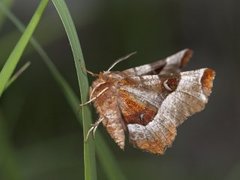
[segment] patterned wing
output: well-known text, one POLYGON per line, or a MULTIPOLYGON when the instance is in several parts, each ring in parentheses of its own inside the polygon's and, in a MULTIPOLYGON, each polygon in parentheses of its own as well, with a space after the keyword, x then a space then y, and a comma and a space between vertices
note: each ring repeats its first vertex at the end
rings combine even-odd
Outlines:
POLYGON ((130 142, 136 147, 155 154, 163 154, 168 146, 170 147, 176 135, 176 128, 190 116, 197 112, 203 110, 208 100, 208 96, 210 95, 212 87, 212 82, 216 73, 210 69, 199 69, 199 70, 183 72, 177 77, 169 77, 164 80, 161 76, 151 75, 134 78, 141 81, 140 86, 128 86, 126 82, 119 90, 119 102, 120 110, 128 128, 130 142), (135 115, 129 118, 129 114, 133 114, 135 115), (133 117, 137 118, 134 122, 133 117), (151 86, 154 90, 150 90, 151 86), (157 93, 156 89, 160 89, 157 93), (140 103, 140 109, 138 106, 140 103), (146 118, 144 118, 146 113, 146 118))
POLYGON ((185 49, 177 53, 162 60, 157 61, 152 63, 136 67, 125 70, 124 73, 130 76, 139 76, 153 74, 160 74, 179 73, 180 71, 180 69, 186 65, 192 56, 192 50, 188 49, 185 49))
MULTIPOLYGON (((118 106, 120 111, 122 115, 122 118, 129 132, 129 136, 132 137, 132 129, 129 129, 129 125, 135 126, 140 125, 140 127, 146 127, 154 121, 155 117, 158 115, 159 109, 164 101, 171 93, 175 91, 178 85, 180 78, 180 74, 173 75, 163 76, 159 75, 155 75, 135 76, 123 79, 120 83, 119 89, 117 94, 118 100, 118 106)), ((163 124, 159 125, 159 127, 162 132, 162 137, 158 137, 158 143, 155 144, 163 151, 164 146, 164 142, 171 144, 175 136, 175 124, 171 127, 163 124), (163 137, 165 139, 159 139, 163 137)), ((138 148, 146 150, 143 146, 139 145, 138 148)), ((157 132, 151 131, 151 134, 159 133, 157 132)), ((151 139, 150 138, 146 139, 146 141, 151 139)))

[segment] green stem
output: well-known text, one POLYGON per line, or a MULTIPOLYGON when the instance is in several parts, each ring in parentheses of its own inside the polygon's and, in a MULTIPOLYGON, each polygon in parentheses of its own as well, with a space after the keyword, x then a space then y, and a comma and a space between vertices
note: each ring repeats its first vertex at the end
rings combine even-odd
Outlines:
MULTIPOLYGON (((71 46, 75 64, 75 66, 77 74, 80 93, 81 99, 82 102, 86 102, 88 97, 88 93, 89 85, 88 80, 86 74, 87 73, 82 70, 85 69, 85 64, 80 44, 76 30, 75 26, 72 19, 66 4, 64 0, 52 0, 53 3, 58 12, 63 24, 69 40, 71 46)), ((96 180, 97 178, 96 164, 95 155, 95 149, 93 141, 90 137, 87 142, 84 142, 84 164, 85 180, 96 180)), ((91 125, 92 121, 90 110, 88 106, 84 106, 83 108, 82 106, 82 113, 78 115, 83 117, 82 118, 83 126, 83 131, 84 139, 86 139, 87 132, 91 125)))

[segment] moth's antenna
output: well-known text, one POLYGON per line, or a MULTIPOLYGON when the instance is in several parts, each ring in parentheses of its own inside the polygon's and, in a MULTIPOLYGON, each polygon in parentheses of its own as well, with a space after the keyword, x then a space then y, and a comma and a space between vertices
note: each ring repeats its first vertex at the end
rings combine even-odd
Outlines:
POLYGON ((136 52, 133 52, 125 56, 118 59, 111 65, 107 71, 107 72, 111 70, 114 66, 118 64, 118 63, 127 59, 133 55, 134 55, 138 52, 134 51, 136 52))

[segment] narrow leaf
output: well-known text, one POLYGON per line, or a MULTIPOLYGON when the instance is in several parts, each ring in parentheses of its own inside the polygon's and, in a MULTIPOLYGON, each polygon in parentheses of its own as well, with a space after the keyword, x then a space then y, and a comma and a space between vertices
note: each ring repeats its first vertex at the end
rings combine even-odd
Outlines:
MULTIPOLYGON (((82 102, 83 102, 87 101, 88 93, 89 86, 88 81, 86 74, 86 72, 83 72, 82 68, 85 68, 85 65, 83 56, 80 44, 76 30, 75 26, 72 19, 68 9, 64 0, 52 0, 53 3, 61 19, 68 37, 71 46, 75 64, 75 66, 77 74, 80 93, 81 98, 82 102)), ((87 142, 84 142, 84 164, 85 180, 96 180, 97 178, 96 165, 95 154, 95 150, 93 141, 90 137, 87 142)), ((82 114, 81 114, 83 122, 83 131, 84 139, 86 138, 87 132, 91 125, 91 114, 89 109, 87 106, 83 106, 85 107, 82 107, 82 114)))
POLYGON ((30 39, 40 20, 43 13, 48 3, 48 0, 42 0, 39 5, 32 18, 24 33, 23 34, 13 50, 10 55, 0 73, 0 97, 2 95, 7 83, 13 72, 22 55, 24 50, 30 39))
POLYGON ((5 91, 19 76, 30 66, 31 63, 29 61, 27 62, 15 73, 7 83, 5 87, 5 91))

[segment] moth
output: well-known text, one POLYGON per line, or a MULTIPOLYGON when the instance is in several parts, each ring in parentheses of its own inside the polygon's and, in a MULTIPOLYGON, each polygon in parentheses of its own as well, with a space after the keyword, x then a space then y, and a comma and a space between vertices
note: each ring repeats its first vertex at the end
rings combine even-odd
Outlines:
POLYGON ((126 136, 128 135, 130 143, 135 147, 151 153, 160 155, 164 154, 165 150, 172 145, 177 133, 176 128, 186 120, 190 116, 204 109, 213 86, 213 82, 215 75, 215 71, 209 68, 204 68, 196 70, 181 72, 181 70, 188 62, 192 56, 192 50, 188 49, 183 50, 162 60, 121 71, 110 71, 114 66, 121 61, 127 59, 131 54, 117 61, 106 71, 99 73, 96 80, 91 84, 89 101, 81 105, 83 105, 93 102, 96 109, 99 115, 99 119, 91 127, 88 132, 87 138, 92 131, 94 135, 99 124, 102 123, 105 127, 108 133, 121 149, 124 149, 126 136))

